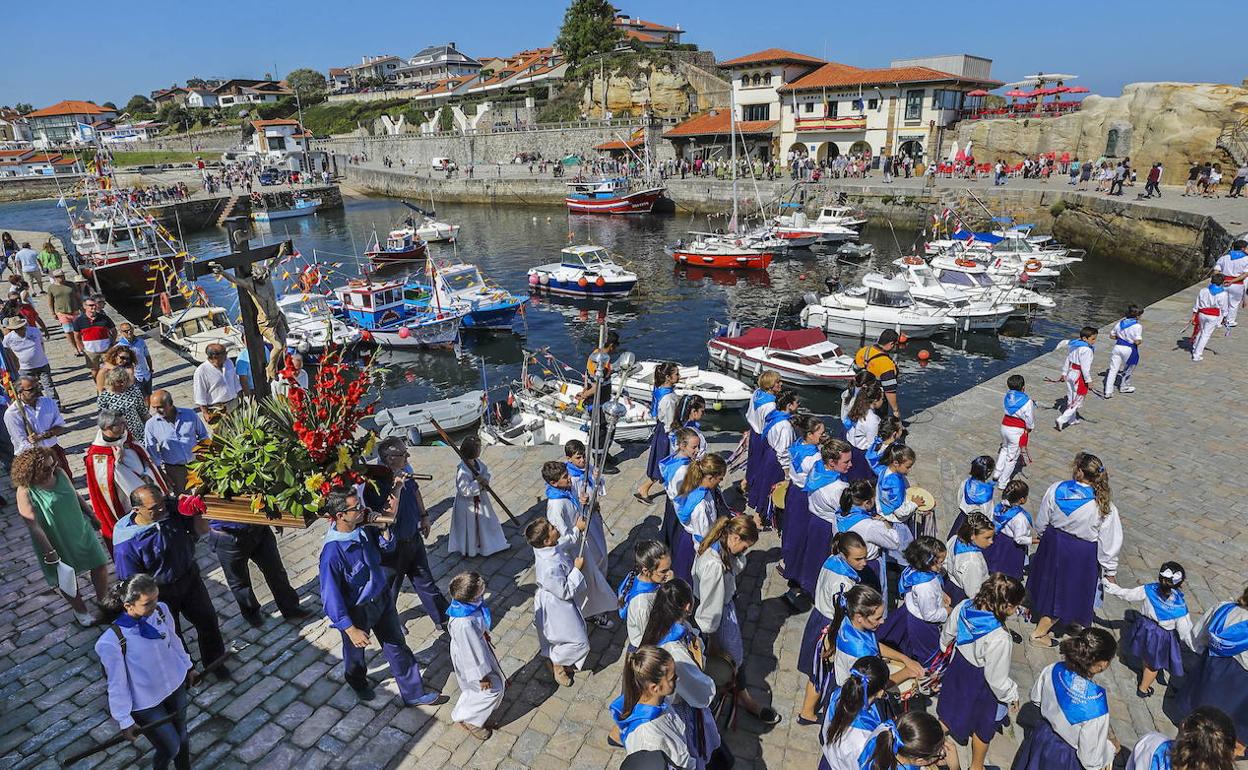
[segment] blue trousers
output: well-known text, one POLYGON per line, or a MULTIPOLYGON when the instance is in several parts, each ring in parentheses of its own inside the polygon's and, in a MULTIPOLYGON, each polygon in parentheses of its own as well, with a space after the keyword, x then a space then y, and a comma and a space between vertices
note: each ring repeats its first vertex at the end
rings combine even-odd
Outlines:
POLYGON ((185 685, 181 685, 162 702, 150 708, 133 711, 131 715, 143 733, 154 746, 153 769, 158 770, 168 768, 171 758, 176 770, 191 770, 190 753, 187 719, 188 693, 185 685), (174 714, 174 720, 151 728, 145 726, 166 717, 174 714))
MULTIPOLYGON (((396 610, 392 595, 386 593, 367 603, 353 608, 348 612, 352 622, 356 627, 370 632, 382 646, 382 651, 395 678, 401 697, 406 704, 411 705, 426 695, 418 665, 404 638, 404 632, 396 610)), ((349 685, 358 689, 364 688, 368 683, 364 649, 355 646, 345 632, 341 632, 343 642, 344 678, 349 685)))
POLYGON ((439 589, 432 575, 423 538, 418 536, 396 541, 393 552, 382 554, 382 565, 390 577, 391 604, 396 601, 406 578, 418 596, 425 611, 438 626, 444 626, 446 622, 445 612, 449 606, 449 602, 439 589))

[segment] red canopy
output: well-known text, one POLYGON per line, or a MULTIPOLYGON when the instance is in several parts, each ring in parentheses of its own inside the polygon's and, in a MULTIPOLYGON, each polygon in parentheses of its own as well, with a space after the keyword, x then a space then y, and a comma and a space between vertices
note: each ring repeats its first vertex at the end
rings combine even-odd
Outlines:
POLYGON ((780 330, 773 331, 767 328, 751 328, 737 338, 724 338, 725 342, 746 349, 763 347, 768 345, 772 348, 784 350, 795 350, 826 341, 826 335, 820 329, 806 329, 786 331, 780 330))
POLYGON ((1019 98, 1029 98, 1034 95, 1032 92, 1015 89, 1010 91, 1005 92, 1005 96, 1019 98))
POLYGON ((1084 94, 1089 93, 1089 89, 1085 87, 1079 86, 1071 87, 1066 89, 1066 93, 1077 94, 1084 94))
POLYGON ((977 89, 967 92, 966 96, 977 97, 983 97, 989 95, 988 91, 981 89, 977 89))

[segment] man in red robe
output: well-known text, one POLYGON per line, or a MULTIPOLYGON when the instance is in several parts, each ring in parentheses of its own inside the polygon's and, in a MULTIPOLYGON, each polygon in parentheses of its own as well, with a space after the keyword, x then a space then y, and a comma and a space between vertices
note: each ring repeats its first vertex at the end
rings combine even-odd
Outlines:
POLYGON ((156 484, 165 494, 169 491, 166 481, 144 448, 129 435, 124 416, 111 410, 102 410, 97 421, 98 429, 96 438, 88 448, 85 458, 87 487, 93 511, 101 526, 101 533, 112 553, 112 536, 115 523, 131 511, 130 495, 136 488, 149 483, 156 484))

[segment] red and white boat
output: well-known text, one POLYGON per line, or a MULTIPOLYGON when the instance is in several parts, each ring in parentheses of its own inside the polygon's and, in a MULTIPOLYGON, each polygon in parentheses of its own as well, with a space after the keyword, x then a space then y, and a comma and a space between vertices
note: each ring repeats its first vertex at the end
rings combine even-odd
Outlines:
POLYGON ((755 378, 765 369, 777 370, 785 384, 794 385, 842 387, 854 378, 853 359, 846 355, 838 345, 828 340, 824 333, 818 329, 780 330, 759 327, 743 330, 737 322, 726 325, 718 325, 707 346, 712 362, 743 377, 755 378))
POLYGON ((774 258, 774 252, 757 246, 751 239, 739 236, 704 233, 689 233, 692 237, 689 242, 679 241, 671 247, 670 253, 677 263, 709 268, 755 270, 766 270, 774 258))
POLYGON ((617 177, 584 182, 567 183, 571 190, 564 200, 570 213, 607 214, 639 214, 651 212, 657 202, 666 193, 666 188, 659 186, 632 191, 627 177, 617 177))
POLYGON ((427 259, 427 243, 417 236, 414 228, 406 226, 390 231, 384 246, 377 238, 364 254, 376 269, 390 265, 422 263, 427 259))

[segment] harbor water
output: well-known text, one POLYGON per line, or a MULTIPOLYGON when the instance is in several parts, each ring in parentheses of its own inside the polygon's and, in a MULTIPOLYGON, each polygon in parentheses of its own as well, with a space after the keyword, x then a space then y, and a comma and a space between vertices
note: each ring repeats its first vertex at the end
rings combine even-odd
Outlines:
MULTIPOLYGON (((607 247, 618 261, 640 274, 639 291, 626 301, 611 301, 607 321, 622 337, 622 347, 641 359, 670 359, 689 365, 708 366, 706 343, 715 321, 738 320, 746 326, 797 328, 803 293, 826 294, 825 279, 835 275, 847 286, 869 269, 893 272, 892 260, 921 244, 922 232, 866 229, 862 241, 876 247, 871 260, 839 261, 832 252, 799 250, 777 257, 767 273, 752 274, 677 267, 663 249, 691 230, 724 227, 724 220, 684 215, 619 217, 569 216, 561 207, 438 205, 438 218, 463 226, 456 244, 430 244, 430 255, 441 262, 472 262, 497 284, 521 296, 528 293, 527 272, 532 266, 559 261, 559 250, 569 244, 594 243, 607 247)), ((926 408, 1053 349, 1084 325, 1100 326, 1121 316, 1128 303, 1148 305, 1180 288, 1173 280, 1092 254, 1047 290, 1058 304, 1028 321, 1013 321, 998 335, 977 333, 907 343, 900 354, 902 406, 907 414, 926 408), (926 349, 931 359, 921 366, 917 355, 926 349)), ((535 297, 528 302, 510 335, 469 336, 454 350, 384 352, 379 359, 386 368, 382 406, 408 405, 446 397, 483 387, 500 388, 519 377, 524 351, 544 351, 530 373, 546 377, 559 372, 579 382, 580 373, 562 369, 555 360, 579 369, 596 343, 599 322, 609 306, 535 297)), ((359 275, 362 253, 377 231, 382 235, 408 212, 396 199, 347 197, 344 209, 319 212, 311 217, 255 225, 252 246, 291 237, 302 258, 275 270, 279 276, 311 261, 334 265, 325 288, 359 275)), ((48 230, 68 241, 65 213, 53 200, 0 204, 0 229, 48 230)), ((200 259, 225 251, 224 229, 211 229, 186 235, 187 250, 200 259)), ((800 389, 804 406, 818 413, 836 413, 840 393, 830 389, 800 389)), ((208 279, 203 286, 210 297, 237 316, 237 301, 228 283, 208 279)), ((739 415, 707 415, 712 427, 737 428, 744 424, 739 415)), ((855 339, 837 339, 850 356, 861 343, 855 339)))

